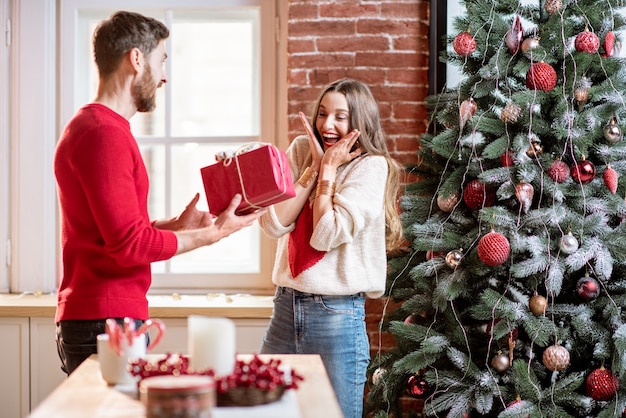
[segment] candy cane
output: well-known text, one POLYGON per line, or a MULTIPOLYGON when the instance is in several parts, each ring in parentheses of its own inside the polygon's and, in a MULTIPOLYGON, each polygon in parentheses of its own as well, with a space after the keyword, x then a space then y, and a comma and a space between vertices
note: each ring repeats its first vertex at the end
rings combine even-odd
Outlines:
POLYGON ((114 352, 120 357, 122 349, 121 351, 120 331, 118 327, 117 322, 113 319, 110 318, 105 321, 105 331, 109 338, 109 345, 114 352))

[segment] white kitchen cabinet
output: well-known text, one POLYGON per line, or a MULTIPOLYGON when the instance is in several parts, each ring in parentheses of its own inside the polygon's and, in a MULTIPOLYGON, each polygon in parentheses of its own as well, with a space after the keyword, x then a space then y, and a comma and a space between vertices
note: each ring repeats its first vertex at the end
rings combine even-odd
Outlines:
POLYGON ((0 380, 0 416, 8 418, 20 418, 26 416, 29 412, 29 352, 29 319, 20 317, 15 318, 0 317, 0 358, 2 362, 0 380))

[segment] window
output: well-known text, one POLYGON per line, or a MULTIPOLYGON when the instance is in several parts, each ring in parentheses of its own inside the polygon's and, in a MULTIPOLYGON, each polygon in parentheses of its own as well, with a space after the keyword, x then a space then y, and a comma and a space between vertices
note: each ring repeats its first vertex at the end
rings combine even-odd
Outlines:
MULTIPOLYGON (((8 140, 9 135, 8 122, 8 95, 3 93, 0 97, 0 156, 7 156, 7 157, 0 157, 0 255, 7 254, 8 220, 8 188, 9 184, 8 180, 9 174, 8 164, 4 163, 3 159, 8 157, 9 153, 8 140)), ((0 44, 0 91, 8 92, 9 83, 8 82, 8 48, 5 40, 5 36, 0 37, 2 41, 0 44)), ((1 259, 0 268, 0 292, 8 292, 9 287, 8 272, 6 257, 1 259)), ((6 34, 8 30, 8 3, 4 0, 0 0, 0 33, 6 34)))
MULTIPOLYGON (((279 97, 285 86, 276 84, 281 72, 278 64, 282 56, 276 29, 279 16, 286 11, 286 0, 227 0, 206 2, 201 0, 146 0, 134 1, 60 0, 58 4, 59 39, 58 86, 57 126, 52 139, 52 149, 45 158, 52 159, 55 142, 62 129, 77 109, 95 97, 97 77, 91 49, 91 36, 97 22, 119 9, 136 11, 163 21, 170 29, 167 50, 166 73, 169 81, 158 91, 156 111, 145 114, 136 114, 131 120, 132 128, 142 151, 151 180, 149 211, 153 219, 177 216, 196 192, 201 192, 200 209, 207 209, 199 168, 214 163, 215 152, 236 149, 246 143, 255 141, 270 142, 284 148, 275 139, 286 135, 286 124, 277 123, 279 97)), ((153 265, 153 292, 268 292, 271 288, 271 274, 275 245, 254 225, 210 246, 153 265)), ((12 290, 49 289, 49 279, 29 280, 20 277, 13 281, 12 290)), ((47 243, 56 250, 55 264, 61 258, 56 238, 47 243)), ((33 240, 27 231, 19 230, 18 237, 33 240)), ((53 172, 51 170, 53 202, 56 207, 53 172)), ((30 17, 25 15, 19 20, 29 26, 30 17)), ((42 4, 56 3, 34 0, 42 4)))

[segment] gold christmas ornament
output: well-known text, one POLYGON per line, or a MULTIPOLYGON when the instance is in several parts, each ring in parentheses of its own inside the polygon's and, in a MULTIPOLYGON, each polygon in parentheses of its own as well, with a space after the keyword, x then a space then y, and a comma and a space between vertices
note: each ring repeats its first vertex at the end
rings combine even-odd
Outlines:
POLYGON ((529 307, 531 311, 534 315, 545 315, 547 304, 547 300, 543 295, 535 294, 530 298, 529 303, 529 307))
POLYGON ((544 6, 544 8, 549 15, 552 15, 558 12, 561 8, 563 4, 562 5, 562 0, 546 0, 544 6))
POLYGON ((521 107, 514 103, 508 102, 505 106, 501 113, 500 117, 503 122, 508 123, 516 123, 521 115, 521 107))
POLYGON ((463 257, 463 255, 462 251, 458 250, 452 250, 446 254, 445 261, 448 266, 454 269, 456 269, 460 264, 463 257))
POLYGON ((477 105, 475 101, 470 97, 462 102, 460 105, 459 112, 460 127, 463 128, 465 124, 475 113, 477 109, 477 105))
POLYGON ((499 373, 503 373, 507 371, 510 367, 510 365, 509 356, 501 352, 499 352, 492 358, 491 362, 491 366, 499 373))
POLYGON ((536 49, 539 45, 539 39, 540 38, 532 36, 534 37, 529 37, 527 38, 522 42, 521 49, 523 52, 527 52, 536 49))
POLYGON ((543 354, 542 360, 544 365, 548 370, 553 371, 561 371, 565 370, 568 366, 570 362, 570 355, 568 351, 565 347, 556 344, 546 348, 543 354))
POLYGON ((460 194, 456 193, 446 197, 442 195, 438 195, 437 200, 437 204, 440 210, 444 212, 452 212, 452 211, 460 200, 460 194))
POLYGON ((543 153, 543 149, 542 144, 536 141, 532 141, 529 148, 526 152, 526 155, 531 158, 537 157, 543 153))
POLYGON ((603 129, 603 133, 606 140, 610 143, 616 143, 622 140, 622 132, 620 127, 615 116, 613 116, 609 122, 605 126, 603 129))
POLYGON ((529 183, 523 182, 515 185, 515 191, 517 199, 520 204, 521 208, 524 213, 527 213, 532 203, 533 198, 534 194, 534 187, 529 183))

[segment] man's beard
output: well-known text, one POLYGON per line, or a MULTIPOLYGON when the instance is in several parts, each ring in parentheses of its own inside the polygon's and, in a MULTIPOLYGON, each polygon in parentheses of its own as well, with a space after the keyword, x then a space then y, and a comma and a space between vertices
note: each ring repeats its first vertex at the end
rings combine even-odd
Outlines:
POLYGON ((133 85, 133 92, 134 103, 138 112, 149 112, 155 109, 156 103, 156 91, 157 85, 153 80, 151 68, 147 65, 143 74, 137 83, 133 85))

